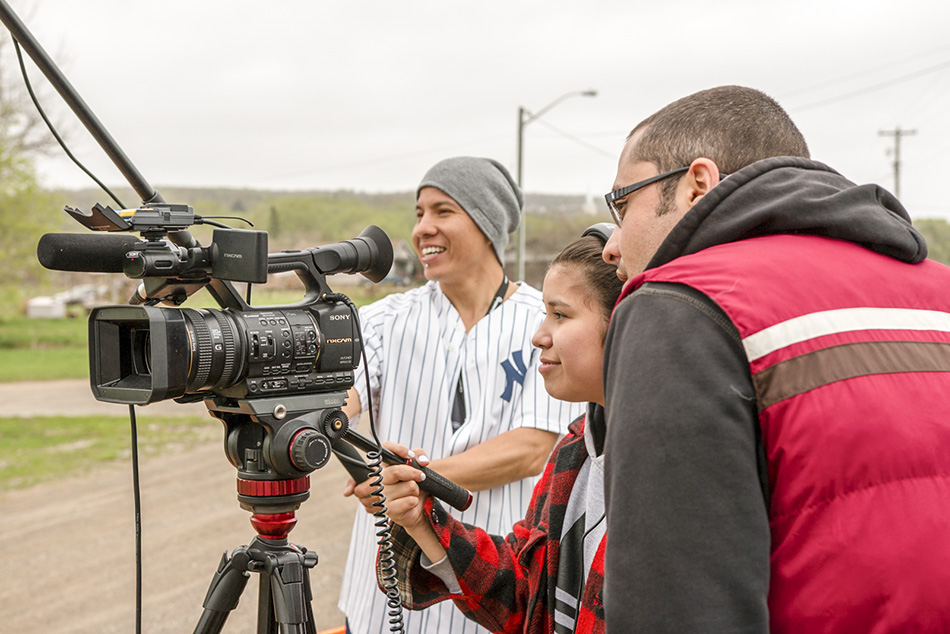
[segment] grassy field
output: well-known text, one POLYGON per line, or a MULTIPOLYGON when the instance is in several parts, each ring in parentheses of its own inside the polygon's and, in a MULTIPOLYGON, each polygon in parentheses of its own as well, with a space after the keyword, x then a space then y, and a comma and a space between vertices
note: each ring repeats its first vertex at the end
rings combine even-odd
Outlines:
MULTIPOLYGON (((0 417, 0 436, 3 440, 4 453, 0 461, 0 490, 22 488, 68 475, 77 475, 104 463, 120 460, 128 460, 131 454, 130 443, 130 420, 126 417, 94 417, 0 417)), ((142 457, 175 450, 197 440, 220 436, 222 432, 220 423, 208 417, 185 418, 149 418, 147 424, 138 424, 138 441, 139 453, 142 457)))
POLYGON ((13 317, 0 320, 0 381, 6 382, 22 380, 45 380, 88 377, 87 321, 80 319, 34 320, 23 317, 13 317))

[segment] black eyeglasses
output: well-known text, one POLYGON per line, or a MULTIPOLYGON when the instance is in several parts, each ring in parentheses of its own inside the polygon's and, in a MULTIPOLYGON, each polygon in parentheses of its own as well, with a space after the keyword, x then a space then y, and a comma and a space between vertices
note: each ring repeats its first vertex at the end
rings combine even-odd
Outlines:
POLYGON ((615 224, 620 228, 624 215, 624 209, 625 205, 618 206, 616 201, 626 197, 636 191, 660 180, 688 171, 689 167, 687 166, 662 173, 622 188, 613 191, 605 195, 605 199, 609 210, 615 224))

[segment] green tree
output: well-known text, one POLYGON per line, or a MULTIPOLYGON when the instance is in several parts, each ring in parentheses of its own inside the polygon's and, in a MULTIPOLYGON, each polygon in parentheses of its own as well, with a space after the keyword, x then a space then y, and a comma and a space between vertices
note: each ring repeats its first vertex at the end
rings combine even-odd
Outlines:
POLYGON ((0 268, 3 272, 0 282, 2 293, 3 312, 9 313, 11 306, 18 308, 21 301, 47 279, 47 272, 39 264, 36 257, 37 242, 43 233, 56 230, 60 225, 61 206, 56 196, 39 187, 30 159, 24 155, 11 153, 0 148, 0 268))
MULTIPOLYGON (((35 157, 58 151, 59 147, 33 103, 25 86, 12 36, 6 28, 0 27, 0 147, 15 156, 35 157)), ((35 92, 42 103, 58 102, 50 85, 36 70, 30 77, 35 92)), ((52 117, 59 133, 66 138, 71 127, 55 114, 52 117)), ((29 23, 34 12, 29 3, 19 14, 21 19, 29 23)), ((24 60, 29 60, 25 51, 20 51, 24 60)))
MULTIPOLYGON (((62 202, 58 197, 46 191, 39 185, 34 168, 35 157, 57 150, 58 146, 32 102, 21 75, 12 37, 6 29, 0 29, 0 272, 0 313, 9 313, 19 308, 20 301, 30 294, 35 294, 37 285, 45 281, 49 275, 36 260, 36 244, 43 233, 59 229, 62 225, 62 202)), ((41 101, 52 92, 49 83, 41 80, 36 87, 41 101)), ((31 7, 27 6, 20 18, 30 19, 31 7)), ((57 124, 61 134, 66 132, 61 124, 57 124)))
POLYGON ((928 246, 928 257, 944 264, 950 265, 950 224, 946 220, 938 219, 923 219, 914 222, 915 228, 922 234, 926 241, 928 246))

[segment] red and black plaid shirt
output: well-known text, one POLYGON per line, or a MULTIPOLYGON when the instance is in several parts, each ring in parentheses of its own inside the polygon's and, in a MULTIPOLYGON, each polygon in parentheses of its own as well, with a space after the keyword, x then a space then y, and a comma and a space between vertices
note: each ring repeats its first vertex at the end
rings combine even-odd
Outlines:
MULTIPOLYGON (((454 519, 437 500, 429 498, 424 502, 430 524, 446 551, 462 590, 461 594, 451 594, 437 576, 425 570, 419 563, 420 549, 401 527, 393 526, 393 537, 401 599, 406 609, 422 609, 446 599, 452 599, 465 616, 494 632, 550 633, 554 631, 555 584, 559 559, 559 539, 570 494, 580 468, 588 458, 584 437, 584 420, 582 416, 570 425, 568 432, 552 453, 541 478, 535 487, 527 514, 507 537, 500 537, 454 519)), ((605 537, 599 545, 585 584, 575 629, 577 633, 604 633, 603 582, 605 537)))

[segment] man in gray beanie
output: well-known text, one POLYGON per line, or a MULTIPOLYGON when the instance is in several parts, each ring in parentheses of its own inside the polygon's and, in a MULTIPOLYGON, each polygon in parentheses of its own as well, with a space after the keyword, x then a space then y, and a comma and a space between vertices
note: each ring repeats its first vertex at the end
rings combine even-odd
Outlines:
MULTIPOLYGON (((506 534, 527 508, 536 479, 565 424, 581 413, 582 406, 553 399, 546 392, 538 371, 539 356, 530 339, 545 316, 540 292, 524 283, 510 283, 502 267, 509 233, 518 228, 524 196, 503 165, 488 158, 458 157, 440 161, 427 172, 416 191, 416 221, 411 240, 429 281, 425 286, 384 298, 359 310, 368 367, 359 367, 344 410, 355 425, 359 412, 373 408, 379 438, 415 448, 426 447, 432 468, 474 493, 473 503, 458 518, 495 534, 506 534), (367 374, 371 393, 365 388, 367 374)), ((377 550, 372 515, 357 512, 339 604, 352 634, 382 634, 389 631, 386 598, 377 588, 375 566, 377 550)), ((439 633, 481 634, 484 630, 458 612, 450 601, 420 611, 403 613, 406 634, 439 633)), ((343 494, 357 496, 371 514, 371 486, 351 480, 343 494)))

